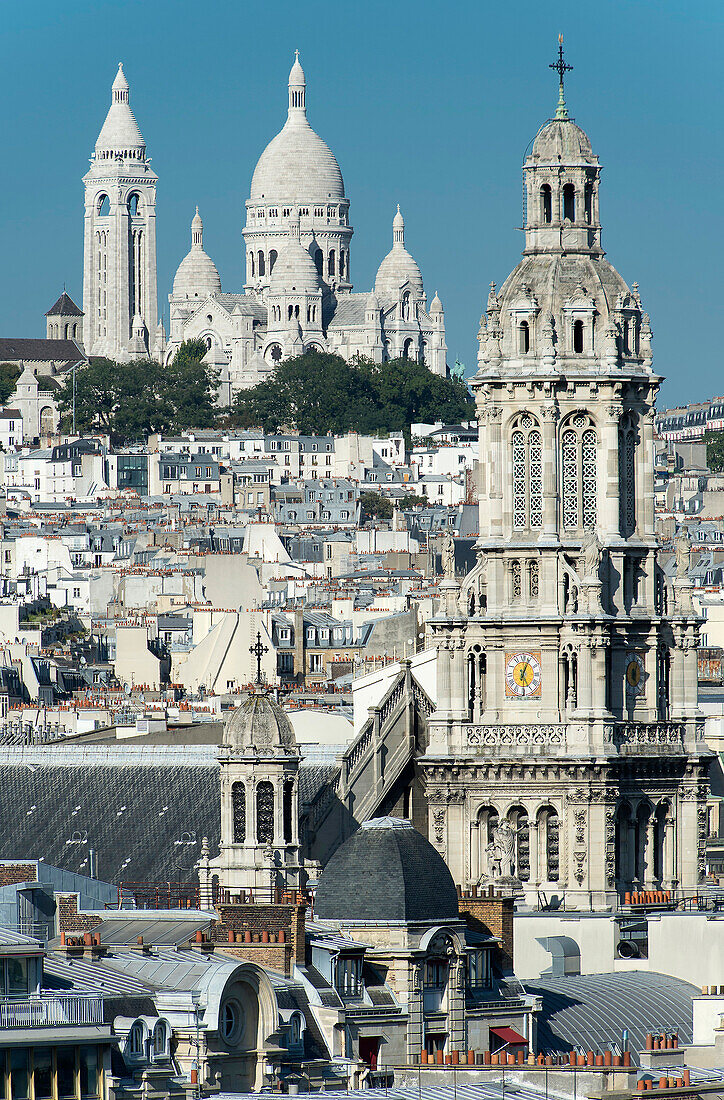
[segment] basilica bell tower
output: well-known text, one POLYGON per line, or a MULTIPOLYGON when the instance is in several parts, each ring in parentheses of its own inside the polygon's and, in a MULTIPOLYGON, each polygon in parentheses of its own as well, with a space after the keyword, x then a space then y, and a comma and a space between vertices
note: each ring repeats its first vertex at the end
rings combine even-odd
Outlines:
POLYGON ((118 361, 146 357, 157 338, 156 215, 156 175, 151 169, 144 140, 130 106, 128 83, 120 63, 112 88, 111 105, 97 140, 89 171, 84 177, 85 197, 83 300, 85 348, 90 356, 105 356, 118 361))
POLYGON ((478 410, 481 468, 477 564, 459 587, 449 578, 441 611, 429 625, 429 642, 438 648, 438 701, 422 766, 438 845, 459 882, 491 882, 501 875, 501 862, 529 899, 564 892, 580 907, 602 905, 628 890, 694 888, 704 875, 708 754, 697 709, 698 620, 692 607, 687 544, 677 546, 678 576, 670 581, 659 566, 654 523, 653 452, 655 401, 661 378, 652 371, 651 328, 635 282, 629 288, 603 252, 599 209, 600 163, 586 134, 569 115, 564 94, 563 45, 556 63, 560 92, 555 115, 539 129, 524 163, 525 235, 524 257, 499 289, 492 283, 479 333, 479 369, 471 382, 478 410))

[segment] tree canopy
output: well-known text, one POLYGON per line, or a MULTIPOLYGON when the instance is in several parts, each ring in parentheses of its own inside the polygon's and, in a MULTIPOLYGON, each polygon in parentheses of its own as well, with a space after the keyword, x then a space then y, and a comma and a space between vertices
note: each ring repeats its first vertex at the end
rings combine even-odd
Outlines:
POLYGON ((387 519, 392 518, 393 512, 393 505, 389 498, 378 492, 370 491, 361 494, 359 499, 364 519, 372 518, 387 519))
POLYGON ((718 473, 724 471, 724 431, 707 431, 704 436, 704 440, 706 444, 706 459, 707 465, 712 472, 718 473))
POLYGON ((474 417, 474 404, 464 382, 435 375, 424 365, 412 360, 396 359, 379 365, 362 358, 350 363, 331 353, 309 352, 280 363, 269 379, 237 394, 230 415, 231 422, 240 427, 256 426, 268 431, 294 428, 302 434, 342 434, 353 430, 365 435, 391 431, 408 431, 412 423, 441 421, 454 423, 474 417))
POLYGON ((7 362, 2 362, 0 365, 0 406, 6 405, 16 388, 17 380, 21 373, 21 369, 15 363, 7 362))
MULTIPOLYGON (((213 426, 216 416, 214 401, 216 381, 214 374, 201 361, 207 349, 203 341, 195 340, 182 343, 170 364, 165 366, 148 359, 120 363, 104 358, 95 358, 76 371, 76 429, 80 432, 100 432, 109 434, 114 443, 134 441, 149 433, 213 426)), ((73 381, 69 371, 59 394, 59 404, 62 414, 62 429, 68 431, 72 427, 73 381)))

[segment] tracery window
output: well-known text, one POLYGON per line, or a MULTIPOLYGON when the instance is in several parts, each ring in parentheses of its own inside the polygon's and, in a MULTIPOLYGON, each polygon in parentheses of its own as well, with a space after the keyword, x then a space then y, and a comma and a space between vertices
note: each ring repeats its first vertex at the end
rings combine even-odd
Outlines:
POLYGON ((521 564, 519 559, 512 559, 510 563, 511 587, 511 598, 514 600, 520 600, 522 592, 521 583, 521 564))
POLYGON ((620 532, 626 538, 634 533, 636 525, 636 487, 635 468, 636 446, 636 419, 633 414, 627 413, 621 425, 619 432, 619 510, 620 532))
POLYGON ((538 528, 542 527, 542 438, 536 422, 530 414, 524 413, 516 420, 511 438, 512 446, 512 482, 513 504, 513 525, 514 529, 538 528))
POLYGON ((257 785, 256 794, 257 826, 257 842, 263 844, 272 844, 274 839, 274 788, 272 783, 268 781, 262 781, 257 785))
POLYGON ((234 843, 244 843, 246 836, 246 795, 245 784, 242 782, 236 782, 232 784, 232 801, 233 833, 234 843))
POLYGON ((562 513, 563 527, 567 529, 586 528, 595 528, 597 516, 597 481, 596 466, 597 436, 590 417, 584 413, 577 413, 561 433, 562 513))

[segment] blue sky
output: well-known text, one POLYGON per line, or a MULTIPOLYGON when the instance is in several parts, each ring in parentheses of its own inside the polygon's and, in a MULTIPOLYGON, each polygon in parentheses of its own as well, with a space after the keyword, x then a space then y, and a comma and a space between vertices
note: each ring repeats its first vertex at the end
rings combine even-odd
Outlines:
POLYGON ((159 304, 167 319, 172 274, 189 247, 191 218, 197 201, 205 221, 205 246, 219 267, 225 291, 242 288, 244 205, 256 159, 286 118, 286 78, 297 47, 307 75, 309 119, 338 157, 351 203, 353 281, 357 290, 370 289, 378 263, 391 246, 391 218, 399 201, 406 219, 406 243, 422 268, 429 297, 438 289, 446 311, 450 363, 458 356, 471 372, 475 362, 477 326, 491 279, 500 284, 520 258, 521 160, 538 127, 556 109, 556 77, 549 69, 562 30, 573 71, 566 82, 569 110, 588 133, 604 167, 601 207, 606 253, 629 283, 637 280, 654 329, 655 368, 666 377, 662 405, 724 393, 721 346, 722 138, 722 48, 724 9, 720 0, 640 0, 476 2, 321 2, 249 4, 224 0, 73 0, 64 4, 30 0, 3 7, 3 64, 0 73, 4 136, 0 186, 5 261, 0 269, 1 335, 44 335, 44 313, 63 288, 82 302, 82 176, 106 112, 117 63, 122 59, 131 87, 131 102, 159 177, 157 209, 159 304))

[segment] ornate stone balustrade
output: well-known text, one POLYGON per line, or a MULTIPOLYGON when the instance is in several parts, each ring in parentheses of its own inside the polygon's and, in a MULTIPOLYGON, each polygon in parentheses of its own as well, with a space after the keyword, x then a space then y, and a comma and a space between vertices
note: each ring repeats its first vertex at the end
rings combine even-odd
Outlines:
POLYGON ((604 725, 604 740, 615 745, 654 746, 658 747, 667 746, 674 746, 679 747, 683 745, 684 729, 683 723, 675 722, 655 722, 649 723, 629 722, 613 725, 604 725))
POLYGON ((482 750, 489 747, 534 748, 538 746, 561 746, 565 744, 565 724, 500 725, 466 725, 464 729, 465 741, 468 746, 482 750))

